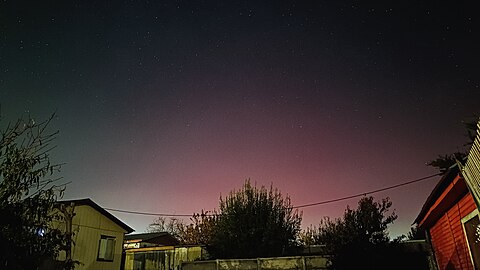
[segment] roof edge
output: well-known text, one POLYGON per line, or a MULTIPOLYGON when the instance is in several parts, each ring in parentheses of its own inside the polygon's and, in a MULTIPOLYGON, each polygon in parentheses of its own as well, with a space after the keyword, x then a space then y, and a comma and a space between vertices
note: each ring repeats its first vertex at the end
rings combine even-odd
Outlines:
POLYGON ((128 233, 132 233, 135 230, 126 224, 109 212, 89 198, 83 198, 85 199, 64 200, 57 201, 57 203, 65 204, 66 203, 73 203, 78 206, 82 205, 86 205, 90 206, 99 212, 107 217, 122 228, 128 233))
POLYGON ((436 201, 441 195, 445 189, 448 185, 450 183, 454 180, 456 176, 460 174, 460 170, 457 164, 453 164, 441 178, 428 197, 422 207, 420 212, 416 218, 413 223, 418 225, 419 223, 424 217, 428 212, 430 208, 436 201))

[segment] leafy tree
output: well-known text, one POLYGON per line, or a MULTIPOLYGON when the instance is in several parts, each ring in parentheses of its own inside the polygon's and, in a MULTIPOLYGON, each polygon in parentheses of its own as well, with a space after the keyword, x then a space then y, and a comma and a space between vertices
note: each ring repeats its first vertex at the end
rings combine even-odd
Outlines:
POLYGON ((53 116, 44 122, 36 123, 30 119, 26 121, 21 119, 12 124, 8 124, 5 130, 1 131, 0 150, 0 242, 4 248, 0 254, 0 269, 38 269, 45 260, 55 258, 62 246, 67 246, 70 240, 69 236, 52 227, 52 221, 61 217, 52 214, 57 198, 63 194, 63 187, 55 185, 57 179, 53 175, 60 170, 60 164, 51 164, 49 154, 53 147, 51 144, 57 132, 48 132, 47 128, 53 116))
POLYGON ((296 246, 296 239, 300 230, 301 216, 298 211, 293 209, 288 195, 284 198, 280 192, 271 186, 270 189, 264 187, 258 188, 252 185, 248 179, 239 191, 232 191, 226 198, 220 198, 220 208, 218 218, 216 221, 215 232, 207 249, 212 256, 218 258, 247 258, 277 256, 281 256, 293 252, 296 246))
POLYGON ((209 214, 208 210, 205 213, 202 209, 202 213, 194 213, 190 219, 191 223, 185 224, 182 220, 174 218, 168 219, 164 217, 159 217, 152 222, 147 228, 147 232, 151 233, 158 232, 167 232, 179 240, 181 244, 188 245, 197 245, 206 246, 211 243, 212 236, 215 232, 217 214, 209 214))
POLYGON ((473 121, 468 121, 464 122, 464 126, 466 130, 466 135, 468 139, 467 144, 466 142, 465 146, 469 146, 473 144, 477 135, 477 123, 480 119, 480 117, 475 117, 475 120, 473 121))
POLYGON ((192 245, 211 246, 213 235, 215 234, 218 217, 216 213, 209 214, 208 210, 207 212, 202 211, 201 213, 194 214, 191 219, 191 223, 183 227, 181 234, 180 240, 182 244, 188 245, 192 245))
POLYGON ((163 217, 159 217, 152 222, 154 223, 149 224, 148 229, 147 227, 147 232, 151 233, 158 232, 167 232, 173 236, 177 238, 180 238, 185 226, 182 220, 174 218, 166 219, 168 218, 163 217))
POLYGON ((425 232, 426 231, 419 228, 416 225, 411 227, 409 232, 408 232, 407 236, 406 236, 408 240, 421 240, 426 238, 425 232))
POLYGON ((394 212, 389 213, 392 203, 387 197, 377 203, 372 196, 360 199, 357 209, 351 209, 347 207, 342 218, 332 220, 326 217, 320 224, 317 232, 314 236, 315 244, 324 244, 328 253, 332 255, 332 269, 382 269, 380 265, 384 256, 390 240, 388 234, 387 227, 396 220, 397 216, 394 212))
POLYGON ((316 236, 318 233, 318 231, 316 227, 312 226, 310 226, 300 232, 298 236, 298 241, 301 246, 305 247, 313 245, 317 244, 316 243, 316 236))
POLYGON ((436 168, 443 174, 447 172, 450 167, 456 163, 456 160, 462 161, 466 158, 467 154, 466 152, 456 152, 452 154, 440 155, 435 159, 427 163, 428 166, 431 166, 436 168))

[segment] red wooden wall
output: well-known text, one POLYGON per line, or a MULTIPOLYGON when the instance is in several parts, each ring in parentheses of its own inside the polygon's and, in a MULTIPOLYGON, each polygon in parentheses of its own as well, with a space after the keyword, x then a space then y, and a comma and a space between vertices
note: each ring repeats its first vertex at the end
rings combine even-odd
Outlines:
POLYGON ((448 269, 464 270, 473 269, 461 221, 461 219, 476 209, 475 203, 470 193, 467 193, 464 197, 445 213, 430 229, 431 240, 439 268, 439 270, 448 269))

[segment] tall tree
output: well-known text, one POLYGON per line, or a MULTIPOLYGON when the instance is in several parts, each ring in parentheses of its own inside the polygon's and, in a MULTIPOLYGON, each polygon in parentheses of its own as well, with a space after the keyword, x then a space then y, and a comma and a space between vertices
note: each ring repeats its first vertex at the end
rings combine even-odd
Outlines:
POLYGON ((371 196, 360 199, 357 209, 351 209, 347 207, 342 218, 331 220, 327 218, 322 221, 314 237, 316 244, 324 244, 327 250, 332 256, 332 268, 337 269, 383 269, 378 268, 382 252, 386 250, 389 240, 387 228, 391 224, 396 220, 397 216, 394 212, 390 213, 392 202, 387 198, 377 202, 371 196))
POLYGON ((173 236, 179 239, 180 239, 185 226, 182 220, 175 218, 170 218, 168 219, 165 217, 160 216, 151 223, 147 228, 147 232, 151 233, 160 232, 167 232, 173 236))
POLYGON ((218 216, 215 212, 211 213, 202 211, 201 213, 194 214, 191 219, 191 223, 183 227, 181 234, 180 241, 183 244, 188 245, 192 245, 211 246, 212 240, 215 233, 217 224, 218 216))
POLYGON ((56 199, 63 194, 63 188, 55 184, 59 178, 55 178, 55 173, 59 171, 60 165, 50 163, 50 151, 54 148, 51 144, 58 132, 48 132, 47 128, 53 116, 46 121, 37 124, 31 119, 25 120, 21 119, 12 124, 8 124, 5 130, 1 131, 0 148, 0 242, 4 248, 0 254, 0 269, 37 269, 47 259, 53 259, 58 253, 60 249, 68 243, 70 236, 52 227, 52 221, 61 217, 52 215, 56 199))
POLYGON ((232 191, 226 198, 220 198, 220 206, 218 218, 211 243, 208 247, 210 254, 217 258, 250 258, 259 257, 280 256, 288 254, 292 252, 296 246, 296 242, 297 236, 300 230, 301 215, 298 211, 293 209, 289 197, 283 197, 281 192, 271 186, 269 190, 263 186, 259 188, 253 186, 248 179, 239 191, 232 191))
POLYGON ((425 231, 425 230, 420 229, 417 225, 410 227, 410 230, 406 236, 407 239, 410 240, 421 240, 426 238, 425 231))

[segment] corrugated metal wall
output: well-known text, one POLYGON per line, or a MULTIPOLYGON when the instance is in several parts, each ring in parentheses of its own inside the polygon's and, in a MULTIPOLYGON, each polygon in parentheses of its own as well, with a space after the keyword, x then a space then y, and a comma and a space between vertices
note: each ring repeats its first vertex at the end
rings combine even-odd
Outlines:
POLYGON ((468 193, 446 213, 442 216, 430 230, 431 240, 434 250, 439 269, 441 270, 445 269, 468 270, 473 269, 471 262, 467 245, 461 221, 461 219, 476 209, 475 203, 471 194, 468 193))
POLYGON ((462 173, 471 191, 474 195, 477 205, 480 205, 480 121, 477 124, 477 135, 475 139, 471 149, 469 153, 467 161, 463 169, 462 173))

